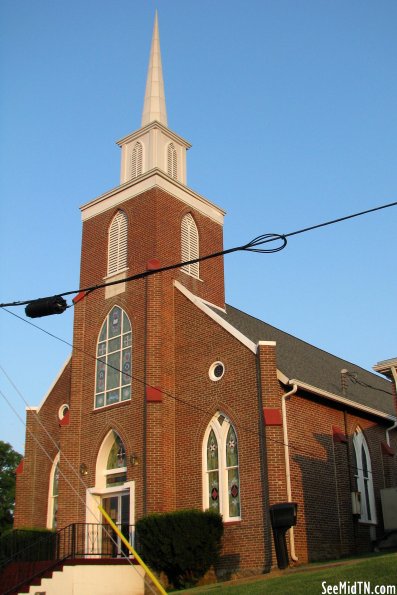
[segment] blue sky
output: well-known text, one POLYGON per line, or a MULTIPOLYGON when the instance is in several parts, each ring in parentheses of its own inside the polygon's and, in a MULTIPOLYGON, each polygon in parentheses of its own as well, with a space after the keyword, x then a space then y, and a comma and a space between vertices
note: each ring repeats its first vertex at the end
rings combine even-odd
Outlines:
MULTIPOLYGON (((242 244, 262 233, 287 233, 307 226, 397 200, 397 81, 397 3, 393 0, 245 0, 189 1, 79 0, 2 0, 0 7, 1 128, 0 147, 0 221, 1 267, 0 302, 35 298, 78 288, 81 229, 79 206, 119 184, 120 152, 114 141, 139 128, 155 8, 158 9, 169 127, 193 144, 188 154, 188 185, 226 210, 224 248, 242 244)), ((290 239, 287 249, 275 255, 237 254, 225 258, 227 300, 231 304, 321 348, 370 369, 377 361, 396 356, 395 298, 397 287, 395 260, 397 207, 290 239)), ((0 311, 0 363, 29 405, 38 406, 70 352, 70 348, 6 312, 0 311)), ((24 425, 0 397, 0 438, 23 452, 24 425)), ((49 332, 71 342, 73 315, 71 308, 65 314, 33 321, 49 332)), ((20 417, 25 418, 25 404, 0 370, 0 389, 20 417)), ((12 310, 25 319, 23 307, 12 310)))

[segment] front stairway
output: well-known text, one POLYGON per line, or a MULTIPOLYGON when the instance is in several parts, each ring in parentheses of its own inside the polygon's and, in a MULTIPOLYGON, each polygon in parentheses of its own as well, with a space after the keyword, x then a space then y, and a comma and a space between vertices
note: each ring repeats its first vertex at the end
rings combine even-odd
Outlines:
POLYGON ((144 595, 144 576, 143 569, 131 561, 123 559, 103 559, 99 560, 91 559, 69 559, 60 564, 51 571, 46 572, 42 577, 34 579, 31 583, 22 590, 18 591, 18 595, 27 594, 34 595, 38 594, 55 595, 144 595))
MULTIPOLYGON (((128 595, 144 595, 144 571, 129 554, 129 550, 120 541, 108 525, 75 523, 55 532, 48 532, 40 535, 31 531, 17 530, 0 543, 0 595, 18 595, 24 593, 35 595, 128 595)), ((123 524, 120 528, 123 535, 132 543, 134 538, 134 527, 123 524)))

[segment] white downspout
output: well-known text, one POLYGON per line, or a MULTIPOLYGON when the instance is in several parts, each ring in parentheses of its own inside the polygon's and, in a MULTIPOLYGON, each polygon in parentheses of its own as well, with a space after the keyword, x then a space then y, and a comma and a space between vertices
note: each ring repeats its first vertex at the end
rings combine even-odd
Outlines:
MULTIPOLYGON (((390 445, 390 432, 395 429, 396 429, 397 425, 397 420, 390 428, 386 429, 386 441, 388 445, 389 447, 390 445)), ((391 366, 391 372, 394 380, 396 391, 397 394, 397 371, 395 366, 391 366)))
MULTIPOLYGON (((297 392, 297 384, 293 384, 293 388, 282 396, 282 411, 283 433, 285 464, 286 477, 287 497, 288 502, 292 502, 291 483, 290 469, 289 450, 286 404, 286 399, 290 397, 297 392)), ((294 530, 292 526, 289 530, 290 542, 290 553, 291 557, 294 562, 299 561, 295 551, 294 530)))

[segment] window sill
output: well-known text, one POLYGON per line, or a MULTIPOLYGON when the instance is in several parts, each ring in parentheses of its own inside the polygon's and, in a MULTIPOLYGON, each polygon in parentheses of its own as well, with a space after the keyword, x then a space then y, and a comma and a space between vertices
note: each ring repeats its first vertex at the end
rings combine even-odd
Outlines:
POLYGON ((229 520, 223 521, 223 523, 224 525, 229 526, 237 525, 241 524, 242 520, 241 518, 239 519, 233 520, 229 520))
POLYGON ((186 275, 191 278, 195 280, 203 283, 203 280, 199 277, 197 277, 186 271, 182 268, 180 270, 186 275))
POLYGON ((379 523, 375 520, 376 521, 364 520, 358 519, 358 523, 361 525, 372 526, 377 526, 378 524, 379 523))
MULTIPOLYGON (((103 279, 104 281, 111 280, 119 275, 123 275, 125 277, 126 276, 125 274, 129 269, 129 267, 124 267, 126 268, 121 269, 116 272, 109 274, 103 277, 103 279)), ((124 278, 123 277, 119 277, 122 278, 124 278)))
POLYGON ((125 406, 131 403, 131 399, 130 399, 123 401, 119 401, 116 403, 97 408, 94 408, 91 413, 96 414, 103 411, 107 411, 112 408, 125 406))

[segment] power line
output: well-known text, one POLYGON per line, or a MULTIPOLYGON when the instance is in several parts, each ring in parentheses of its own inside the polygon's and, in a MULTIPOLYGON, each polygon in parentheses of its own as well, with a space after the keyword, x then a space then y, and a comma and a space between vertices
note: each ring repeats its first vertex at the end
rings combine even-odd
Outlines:
MULTIPOLYGON (((124 375, 146 387, 153 388, 150 384, 143 380, 133 375, 123 371, 98 357, 88 352, 81 348, 76 347, 71 343, 49 332, 35 324, 10 311, 3 307, 4 311, 50 336, 55 339, 66 344, 74 350, 79 352, 94 360, 103 363, 108 367, 124 375)), ((212 417, 213 412, 203 408, 196 404, 185 401, 185 400, 162 389, 162 394, 183 405, 212 417)), ((286 445, 282 440, 278 440, 268 437, 269 441, 282 446, 287 446, 298 453, 304 454, 317 459, 318 452, 310 452, 310 451, 294 445, 290 442, 286 445)), ((247 433, 258 437, 260 433, 256 430, 240 425, 238 429, 247 433)), ((349 462, 348 464, 351 469, 359 469, 349 462)))
MULTIPOLYGON (((54 297, 66 296, 81 293, 88 293, 103 288, 118 284, 145 278, 149 276, 185 266, 233 253, 239 251, 254 252, 264 254, 269 254, 278 252, 284 249, 287 245, 287 238, 312 231, 324 227, 329 226, 397 205, 397 201, 344 216, 318 224, 300 229, 286 234, 269 233, 258 236, 246 244, 206 255, 192 260, 180 262, 155 269, 147 270, 120 280, 112 281, 83 288, 57 293, 54 297), (282 242, 274 248, 261 248, 259 247, 276 241, 282 242)), ((40 299, 47 299, 45 298, 37 298, 28 300, 1 303, 0 308, 27 305, 40 299)))

